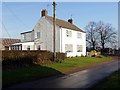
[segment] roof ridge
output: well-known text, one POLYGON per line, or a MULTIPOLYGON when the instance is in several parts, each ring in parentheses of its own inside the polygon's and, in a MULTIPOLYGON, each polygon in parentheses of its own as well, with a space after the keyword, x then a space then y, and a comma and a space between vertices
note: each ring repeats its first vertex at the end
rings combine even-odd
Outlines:
MULTIPOLYGON (((84 32, 84 31, 80 29, 80 28, 73 24, 64 20, 57 18, 56 19, 56 25, 61 26, 61 27, 71 29, 77 31, 84 32)), ((54 17, 50 16, 46 15, 48 16, 44 16, 51 20, 53 20, 53 18, 54 17)))
MULTIPOLYGON (((62 21, 63 21, 67 23, 69 23, 73 25, 75 25, 71 23, 66 21, 59 18, 55 18, 62 21)), ((45 16, 47 17, 54 18, 51 16, 47 16, 49 15, 45 16)))

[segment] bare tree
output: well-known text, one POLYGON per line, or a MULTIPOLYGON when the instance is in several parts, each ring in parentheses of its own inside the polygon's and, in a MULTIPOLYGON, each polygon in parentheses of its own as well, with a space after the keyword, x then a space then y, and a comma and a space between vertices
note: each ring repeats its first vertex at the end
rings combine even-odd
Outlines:
POLYGON ((107 23, 109 24, 106 24, 101 21, 100 21, 97 23, 93 21, 92 22, 88 22, 90 23, 85 27, 86 31, 86 38, 87 44, 88 42, 91 48, 92 46, 92 49, 96 49, 96 45, 97 47, 98 45, 102 47, 102 51, 103 50, 105 49, 105 45, 111 45, 109 44, 114 45, 118 44, 117 43, 117 33, 115 32, 115 28, 113 28, 111 24, 107 23))
POLYGON ((114 29, 111 24, 105 24, 101 21, 100 20, 97 24, 97 26, 96 30, 98 31, 100 40, 100 44, 101 44, 103 50, 105 48, 105 44, 108 43, 116 43, 117 41, 116 37, 117 39, 117 35, 115 31, 115 27, 114 29))
POLYGON ((92 49, 95 49, 97 44, 98 37, 98 33, 96 29, 97 25, 97 23, 93 21, 91 23, 90 21, 86 27, 85 26, 86 32, 86 40, 88 44, 89 42, 90 47, 92 47, 92 49))

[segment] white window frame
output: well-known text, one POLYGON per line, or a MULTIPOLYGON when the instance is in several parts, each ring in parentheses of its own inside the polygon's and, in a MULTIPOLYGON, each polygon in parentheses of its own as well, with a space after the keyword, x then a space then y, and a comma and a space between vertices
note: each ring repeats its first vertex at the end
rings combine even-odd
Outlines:
POLYGON ((77 38, 83 39, 82 38, 82 33, 78 32, 77 33, 77 38))
POLYGON ((37 48, 37 50, 41 50, 41 45, 38 45, 37 48))
POLYGON ((26 34, 22 34, 25 35, 23 37, 25 42, 26 38, 26 34))
POLYGON ((73 45, 71 44, 65 44, 65 52, 73 52, 73 45))
POLYGON ((40 37, 40 32, 37 32, 37 39, 41 38, 40 37))
POLYGON ((72 37, 72 31, 66 30, 66 37, 72 37))
POLYGON ((83 52, 83 45, 77 45, 77 52, 83 52))
POLYGON ((28 45, 27 48, 27 50, 30 50, 30 45, 28 45))

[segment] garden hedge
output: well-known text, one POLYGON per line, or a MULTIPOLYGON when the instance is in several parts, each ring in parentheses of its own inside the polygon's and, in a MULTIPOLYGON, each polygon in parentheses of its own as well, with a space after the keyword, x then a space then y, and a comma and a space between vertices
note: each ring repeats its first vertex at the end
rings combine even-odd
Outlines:
MULTIPOLYGON (((31 66, 33 65, 40 64, 38 65, 47 64, 53 63, 56 61, 53 61, 53 52, 45 51, 39 51, 41 50, 35 51, 36 50, 32 51, 28 50, 29 51, 21 51, 15 50, 17 51, 13 50, 7 50, 9 51, 5 50, 7 51, 2 51, 2 68, 5 69, 13 69, 21 67, 31 66)), ((56 59, 59 60, 64 60, 66 58, 66 54, 65 53, 61 53, 57 52, 56 55, 56 59)))

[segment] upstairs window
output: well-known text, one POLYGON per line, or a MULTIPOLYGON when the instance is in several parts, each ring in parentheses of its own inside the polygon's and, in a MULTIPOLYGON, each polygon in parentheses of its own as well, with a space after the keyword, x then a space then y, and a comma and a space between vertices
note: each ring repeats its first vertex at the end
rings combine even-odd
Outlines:
POLYGON ((24 34, 21 34, 21 40, 24 41, 24 34))
POLYGON ((73 52, 73 45, 71 44, 65 44, 65 52, 73 52))
POLYGON ((82 40, 82 33, 78 32, 77 34, 77 38, 81 38, 82 40))
POLYGON ((23 38, 24 38, 25 41, 26 39, 26 35, 25 33, 23 38))
POLYGON ((37 39, 41 38, 40 37, 40 32, 37 32, 37 39))
POLYGON ((83 49, 82 45, 77 45, 77 52, 82 52, 83 50, 83 49))
POLYGON ((72 31, 70 31, 66 30, 66 37, 72 37, 72 31))

